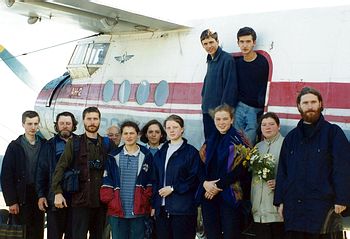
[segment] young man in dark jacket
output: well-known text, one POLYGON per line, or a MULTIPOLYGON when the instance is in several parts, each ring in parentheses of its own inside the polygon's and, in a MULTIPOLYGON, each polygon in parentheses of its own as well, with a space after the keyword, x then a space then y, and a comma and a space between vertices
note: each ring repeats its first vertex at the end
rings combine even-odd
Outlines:
POLYGON ((24 135, 20 135, 17 139, 11 142, 8 147, 4 156, 1 174, 1 184, 6 205, 8 205, 10 214, 18 215, 21 224, 26 225, 26 239, 38 239, 43 238, 44 228, 44 213, 40 211, 37 205, 37 195, 35 189, 35 177, 37 164, 40 150, 45 141, 36 134, 38 130, 40 119, 38 113, 34 111, 25 111, 22 115, 22 125, 25 131, 24 135))
POLYGON ((237 103, 237 80, 236 65, 232 55, 222 50, 222 49, 219 45, 218 34, 208 29, 202 32, 200 38, 202 46, 208 54, 207 57, 207 72, 205 77, 201 94, 202 98, 202 108, 204 131, 205 140, 216 130, 214 122, 209 113, 209 110, 225 103, 234 108, 237 103))
POLYGON ((324 230, 328 213, 334 211, 334 213, 339 214, 350 206, 350 145, 344 133, 339 126, 332 124, 325 120, 322 114, 323 106, 322 96, 317 90, 307 87, 302 89, 297 98, 297 106, 302 118, 295 129, 288 133, 284 140, 280 154, 275 193, 274 204, 279 207, 279 212, 284 218, 286 233, 286 238, 295 239, 309 239, 330 238, 329 233, 337 233, 338 228, 332 228, 329 230, 324 230))
POLYGON ((47 213, 47 238, 54 239, 61 239, 64 233, 66 239, 71 239, 72 222, 71 219, 71 208, 69 207, 61 209, 57 209, 54 204, 54 194, 51 189, 52 177, 57 163, 64 149, 66 142, 73 137, 77 137, 72 133, 76 130, 77 122, 73 114, 69 112, 61 112, 56 117, 56 122, 54 122, 54 127, 57 134, 43 145, 39 157, 36 179, 36 188, 39 199, 38 200, 38 205, 40 210, 47 213))

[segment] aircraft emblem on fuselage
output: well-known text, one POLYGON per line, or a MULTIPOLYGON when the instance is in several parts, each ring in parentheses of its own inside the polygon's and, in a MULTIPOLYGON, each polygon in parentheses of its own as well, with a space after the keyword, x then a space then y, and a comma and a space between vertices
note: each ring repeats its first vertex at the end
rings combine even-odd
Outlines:
POLYGON ((117 56, 114 58, 119 62, 121 63, 119 64, 122 64, 129 60, 133 57, 135 56, 133 55, 128 55, 126 51, 123 55, 117 56))

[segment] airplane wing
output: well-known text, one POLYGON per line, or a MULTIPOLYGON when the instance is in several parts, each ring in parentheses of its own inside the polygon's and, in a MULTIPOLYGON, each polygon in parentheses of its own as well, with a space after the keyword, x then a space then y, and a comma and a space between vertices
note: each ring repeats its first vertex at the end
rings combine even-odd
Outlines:
POLYGON ((54 20, 59 19, 59 20, 72 22, 78 24, 82 29, 98 32, 119 34, 143 31, 174 30, 188 27, 185 26, 137 14, 119 9, 115 7, 112 0, 109 6, 100 2, 102 1, 73 0, 4 0, 9 10, 27 17, 29 25, 38 21, 48 19, 54 20))

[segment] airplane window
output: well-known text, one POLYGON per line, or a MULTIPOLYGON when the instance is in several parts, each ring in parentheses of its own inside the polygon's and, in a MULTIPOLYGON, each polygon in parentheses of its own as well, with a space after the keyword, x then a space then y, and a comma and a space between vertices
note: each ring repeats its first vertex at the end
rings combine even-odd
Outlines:
POLYGON ((89 64, 89 60, 90 60, 93 48, 93 44, 88 44, 88 49, 87 47, 86 53, 84 59, 84 64, 89 64))
POLYGON ((103 64, 105 58, 109 45, 108 43, 97 43, 99 44, 94 44, 94 45, 91 52, 88 64, 99 64, 99 65, 103 64))
POLYGON ((119 101, 122 103, 124 103, 128 101, 130 96, 131 90, 131 85, 129 81, 128 80, 124 80, 120 86, 119 91, 119 101))
POLYGON ((149 96, 150 90, 150 85, 148 81, 144 80, 145 81, 140 82, 136 93, 136 97, 137 103, 141 105, 145 103, 147 100, 149 96))
POLYGON ((72 65, 79 65, 83 64, 85 53, 87 49, 88 45, 89 44, 79 44, 81 45, 77 45, 75 49, 72 57, 70 63, 72 65))
POLYGON ((168 82, 164 81, 159 82, 159 83, 156 88, 154 97, 155 101, 155 103, 157 106, 161 106, 165 104, 168 98, 169 94, 169 87, 168 82))
POLYGON ((105 83, 102 94, 103 100, 105 102, 107 102, 111 101, 114 93, 114 82, 111 80, 109 80, 105 83))

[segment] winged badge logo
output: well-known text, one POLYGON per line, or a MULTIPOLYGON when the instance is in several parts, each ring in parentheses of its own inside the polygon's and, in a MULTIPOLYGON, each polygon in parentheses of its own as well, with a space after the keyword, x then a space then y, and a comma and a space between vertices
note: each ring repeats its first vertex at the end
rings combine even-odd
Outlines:
POLYGON ((133 55, 128 55, 126 51, 123 55, 117 56, 114 58, 121 64, 122 64, 129 60, 133 57, 135 56, 133 55))

